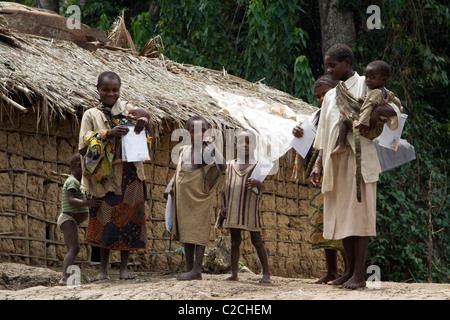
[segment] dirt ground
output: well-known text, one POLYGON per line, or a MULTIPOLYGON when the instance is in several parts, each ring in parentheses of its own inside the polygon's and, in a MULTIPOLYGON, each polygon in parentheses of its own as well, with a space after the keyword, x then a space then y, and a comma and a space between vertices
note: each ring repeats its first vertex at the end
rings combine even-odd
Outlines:
POLYGON ((224 281, 225 274, 203 274, 203 280, 187 281, 177 281, 174 275, 167 275, 160 273, 153 273, 135 272, 136 280, 118 280, 118 272, 111 270, 111 279, 89 283, 89 279, 94 277, 97 271, 94 269, 82 270, 81 283, 78 287, 62 287, 57 285, 60 276, 59 272, 47 268, 33 267, 20 264, 8 263, 0 263, 0 300, 229 300, 339 300, 450 300, 450 284, 416 283, 369 282, 368 287, 352 291, 339 288, 335 286, 311 284, 312 279, 273 277, 271 284, 263 284, 259 283, 260 276, 249 272, 240 273, 240 281, 236 282, 224 281))

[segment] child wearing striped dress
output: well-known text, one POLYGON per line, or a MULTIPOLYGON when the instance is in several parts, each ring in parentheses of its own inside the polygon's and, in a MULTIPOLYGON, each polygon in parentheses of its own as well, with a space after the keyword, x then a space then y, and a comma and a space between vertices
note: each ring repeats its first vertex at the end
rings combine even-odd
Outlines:
POLYGON ((269 283, 270 279, 267 256, 261 236, 261 222, 259 210, 260 192, 264 191, 264 183, 250 177, 256 165, 254 154, 256 143, 256 136, 252 131, 246 130, 240 130, 237 135, 237 159, 228 162, 225 177, 225 181, 222 189, 221 198, 221 206, 220 219, 224 228, 230 229, 231 239, 231 276, 225 279, 238 281, 238 262, 240 254, 241 236, 241 230, 246 230, 250 232, 252 244, 255 248, 261 263, 263 275, 260 282, 269 283))

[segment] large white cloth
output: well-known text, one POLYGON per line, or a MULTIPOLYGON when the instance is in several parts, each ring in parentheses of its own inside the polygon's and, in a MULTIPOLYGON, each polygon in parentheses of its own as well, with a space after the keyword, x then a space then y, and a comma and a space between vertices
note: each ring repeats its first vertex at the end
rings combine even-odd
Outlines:
POLYGON ((287 152, 291 147, 291 142, 293 138, 292 131, 294 127, 312 113, 314 110, 304 115, 297 114, 289 107, 280 103, 269 104, 256 98, 246 97, 226 92, 220 91, 216 86, 207 86, 206 90, 210 96, 216 100, 218 104, 222 109, 220 111, 228 114, 232 117, 245 129, 252 129, 256 133, 258 141, 255 158, 258 160, 262 158, 266 158, 273 162, 277 160, 287 152))

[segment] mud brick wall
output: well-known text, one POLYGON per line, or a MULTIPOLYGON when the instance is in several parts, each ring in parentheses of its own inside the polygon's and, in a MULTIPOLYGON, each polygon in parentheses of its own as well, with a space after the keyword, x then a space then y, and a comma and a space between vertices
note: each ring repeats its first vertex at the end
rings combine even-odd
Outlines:
MULTIPOLYGON (((66 249, 62 233, 55 224, 60 211, 61 191, 65 178, 62 174, 69 174, 69 159, 77 151, 79 118, 58 119, 49 123, 49 134, 42 125, 37 126, 37 115, 31 112, 24 114, 16 112, 0 119, 0 262, 9 261, 38 265, 61 266, 66 253, 66 249)), ((293 162, 291 154, 280 159, 280 167, 278 173, 265 179, 266 191, 262 194, 261 209, 263 228, 262 237, 269 252, 269 263, 272 275, 289 276, 319 276, 325 271, 323 250, 313 250, 308 242, 307 187, 296 183, 290 180, 293 162)), ((130 256, 130 264, 141 270, 168 271, 184 271, 184 258, 176 249, 181 247, 180 243, 164 238, 165 223, 164 218, 166 202, 163 196, 166 185, 175 172, 175 164, 171 162, 170 153, 172 149, 178 142, 170 141, 171 132, 176 128, 166 123, 151 152, 151 162, 145 165, 148 198, 146 206, 148 238, 152 251, 133 251, 130 256)), ((248 232, 243 232, 240 261, 256 272, 260 271, 259 263, 248 232)), ((87 221, 78 229, 81 248, 76 263, 90 263, 91 255, 91 247, 84 244, 87 221)), ((217 234, 211 227, 211 246, 217 236, 229 236, 228 230, 217 230, 217 234)), ((113 250, 110 262, 115 263, 120 261, 120 253, 113 250)), ((216 195, 215 213, 217 213, 220 205, 220 186, 216 195)), ((214 225, 216 217, 212 215, 210 224, 214 225)))
MULTIPOLYGON (((9 261, 40 265, 58 265, 63 260, 66 252, 63 235, 56 227, 56 220, 59 214, 61 195, 61 190, 65 177, 57 174, 70 174, 68 164, 71 156, 76 150, 77 141, 74 137, 75 123, 74 119, 59 119, 51 124, 49 134, 44 134, 45 130, 37 125, 37 115, 31 112, 24 114, 16 112, 3 117, 0 127, 0 261, 9 261)), ((87 256, 86 246, 82 246, 78 259, 86 260, 87 256)), ((80 229, 80 238, 84 238, 85 227, 80 229)))

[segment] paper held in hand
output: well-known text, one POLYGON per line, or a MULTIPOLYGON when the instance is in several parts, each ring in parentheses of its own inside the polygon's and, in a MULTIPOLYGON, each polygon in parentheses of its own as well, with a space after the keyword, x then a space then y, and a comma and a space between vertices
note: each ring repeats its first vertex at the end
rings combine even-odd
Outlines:
POLYGON ((261 158, 256 165, 250 177, 261 182, 263 182, 274 166, 274 163, 269 160, 266 158, 261 158))
POLYGON ((291 145, 297 152, 302 158, 305 158, 313 143, 314 139, 316 135, 316 130, 309 121, 307 118, 303 123, 301 127, 303 128, 304 132, 304 133, 302 138, 297 138, 295 136, 291 142, 291 145))
POLYGON ((378 139, 379 139, 379 145, 393 150, 396 151, 399 143, 404 126, 406 120, 408 116, 407 114, 401 114, 401 116, 398 127, 396 130, 392 130, 385 124, 382 132, 378 139))
POLYGON ((136 134, 134 130, 134 126, 129 126, 129 131, 126 135, 122 137, 122 160, 126 162, 139 162, 143 161, 150 160, 149 152, 147 143, 146 134, 146 129, 142 130, 139 134, 136 134))
MULTIPOLYGON (((276 163, 272 162, 266 158, 261 158, 256 165, 250 177, 261 182, 263 182, 267 176, 271 171, 275 164, 276 163)), ((258 190, 255 186, 252 190, 257 194, 259 194, 258 190)))

